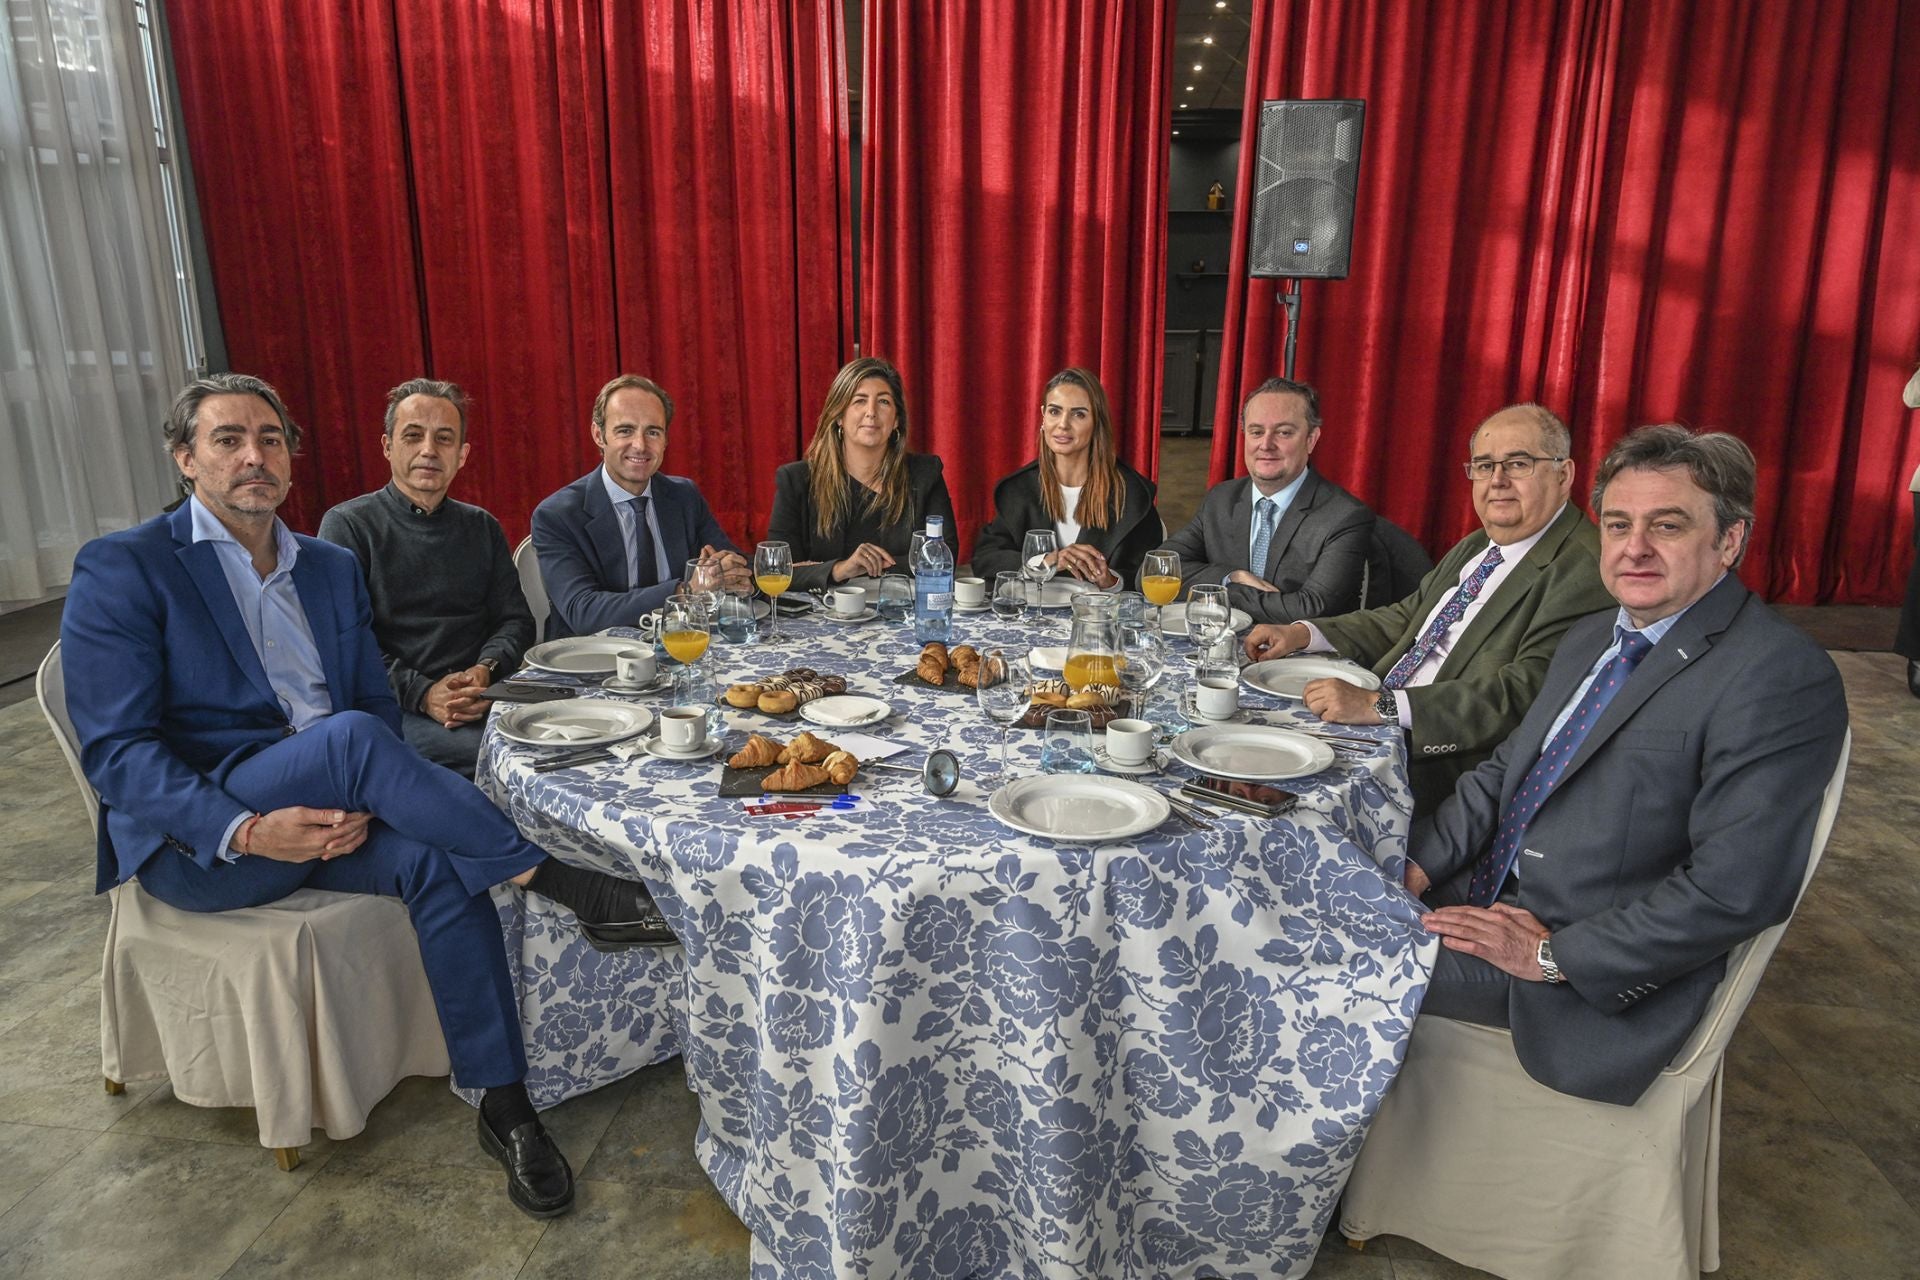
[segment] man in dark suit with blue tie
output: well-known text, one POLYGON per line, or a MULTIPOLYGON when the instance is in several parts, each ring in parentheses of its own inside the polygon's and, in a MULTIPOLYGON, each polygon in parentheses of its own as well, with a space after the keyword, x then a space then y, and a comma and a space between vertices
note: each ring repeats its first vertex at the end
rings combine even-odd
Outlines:
POLYGON ((1756 483, 1752 452, 1733 436, 1661 425, 1633 432, 1601 464, 1592 499, 1600 521, 1600 575, 1619 608, 1575 622, 1552 659, 1541 692, 1516 730, 1412 834, 1406 886, 1440 904, 1425 920, 1444 942, 1422 1013, 1511 1028, 1518 1059, 1533 1078, 1564 1093, 1624 1105, 1636 1101, 1693 1031, 1723 973, 1729 949, 1789 916, 1801 887, 1823 793, 1848 728, 1844 689, 1830 657, 1743 587, 1734 572, 1751 537, 1756 483))
POLYGON ((592 438, 602 453, 602 466, 543 500, 533 514, 531 533, 552 612, 546 628, 549 638, 593 633, 614 626, 631 626, 675 593, 684 564, 695 557, 719 560, 729 587, 746 588, 751 578, 746 560, 715 519, 697 487, 687 478, 660 474, 673 413, 673 400, 652 379, 630 374, 614 378, 600 390, 591 413, 592 438))
POLYGON ((68 703, 87 777, 100 795, 97 889, 135 878, 155 897, 185 911, 212 912, 273 902, 302 887, 399 897, 408 905, 458 1083, 485 1091, 478 1122, 480 1144, 506 1167, 511 1201, 535 1217, 564 1213, 573 1202, 573 1174, 527 1100, 521 1026, 490 888, 511 880, 572 908, 595 946, 666 944, 674 938, 639 884, 558 863, 521 837, 512 822, 466 780, 425 760, 402 741, 400 715, 370 625, 369 599, 353 552, 288 530, 275 514, 288 491, 299 432, 274 389, 255 377, 220 373, 189 384, 171 407, 165 435, 188 497, 171 513, 86 544, 77 557, 61 625, 68 703))

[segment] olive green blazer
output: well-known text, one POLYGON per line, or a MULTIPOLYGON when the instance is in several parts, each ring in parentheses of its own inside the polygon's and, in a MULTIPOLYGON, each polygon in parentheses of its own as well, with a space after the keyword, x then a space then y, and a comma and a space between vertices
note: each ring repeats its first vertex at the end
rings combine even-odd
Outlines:
MULTIPOLYGON (((1451 793, 1458 778, 1481 763, 1519 725, 1542 686, 1550 660, 1570 625, 1581 616, 1618 607, 1598 576, 1598 529, 1573 502, 1569 502, 1540 540, 1480 608, 1430 684, 1407 690, 1412 721, 1408 745, 1416 817, 1430 813, 1451 793)), ((1417 593, 1391 605, 1313 621, 1335 650, 1384 677, 1414 642, 1431 609, 1456 589, 1464 566, 1484 553, 1490 537, 1481 529, 1462 540, 1423 578, 1417 593)))

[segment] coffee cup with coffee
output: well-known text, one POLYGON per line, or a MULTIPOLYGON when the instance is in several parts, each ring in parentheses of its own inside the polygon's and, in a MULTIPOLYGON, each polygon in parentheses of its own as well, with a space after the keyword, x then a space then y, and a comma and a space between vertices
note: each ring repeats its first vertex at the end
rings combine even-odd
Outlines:
POLYGON ((867 607, 867 596, 864 589, 855 587, 841 587, 834 590, 830 597, 830 607, 834 615, 843 618, 855 618, 863 614, 867 607))
POLYGON ((690 753, 705 746, 708 727, 707 710, 703 707, 683 704, 663 711, 660 718, 660 740, 664 748, 673 752, 690 753))
POLYGON ((1193 704, 1200 717, 1211 720, 1226 720, 1238 711, 1238 672, 1231 667, 1205 665, 1198 668, 1192 694, 1193 704))
POLYGON ((1130 718, 1117 718, 1107 723, 1105 744, 1108 757, 1114 764, 1129 765, 1142 765, 1151 758, 1156 731, 1155 726, 1149 721, 1130 718))
POLYGON ((954 601, 957 606, 967 608, 980 608, 986 605, 986 583, 983 577, 956 577, 953 584, 954 601))
POLYGON ((615 654, 617 682, 632 687, 637 687, 649 684, 657 677, 657 665, 655 656, 651 651, 638 649, 626 649, 615 654))

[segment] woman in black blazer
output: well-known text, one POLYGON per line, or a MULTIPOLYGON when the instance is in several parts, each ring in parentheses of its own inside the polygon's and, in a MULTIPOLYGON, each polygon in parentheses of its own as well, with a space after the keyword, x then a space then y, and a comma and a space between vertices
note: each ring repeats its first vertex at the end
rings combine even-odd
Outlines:
POLYGON ((998 572, 1018 569, 1025 533, 1031 529, 1054 529, 1061 549, 1051 558, 1058 569, 1102 589, 1115 590, 1135 583, 1146 553, 1159 545, 1164 534, 1155 503, 1155 485, 1118 459, 1108 401, 1096 375, 1082 368, 1068 368, 1049 381, 1043 394, 1036 461, 1000 481, 995 489, 995 517, 978 536, 971 562, 974 573, 989 580, 998 572))
POLYGON ((955 544, 953 511, 939 457, 906 452, 908 418, 900 373, 886 360, 868 356, 846 364, 835 377, 803 460, 778 467, 767 540, 788 542, 794 562, 793 587, 813 591, 861 576, 876 577, 906 559, 912 532, 922 529, 929 514, 943 517, 947 544, 955 544))

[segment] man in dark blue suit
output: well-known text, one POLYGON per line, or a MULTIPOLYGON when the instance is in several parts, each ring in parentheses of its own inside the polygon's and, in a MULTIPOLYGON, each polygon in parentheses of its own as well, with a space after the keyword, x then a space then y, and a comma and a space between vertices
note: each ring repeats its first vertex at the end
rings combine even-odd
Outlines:
POLYGON ((573 1174, 527 1100, 522 1032, 489 888, 512 880, 575 910, 590 941, 607 947, 673 940, 641 885, 550 860, 467 781, 424 760, 400 739, 400 718, 370 626, 370 603, 351 551, 289 532, 274 514, 287 493, 299 432, 274 389, 256 378, 224 373, 194 382, 175 399, 165 433, 188 496, 172 513, 88 543, 77 558, 61 626, 68 701, 87 775, 101 797, 98 890, 135 878, 156 898, 187 911, 218 911, 275 901, 301 887, 396 896, 407 903, 458 1081, 485 1092, 478 1125, 481 1145, 507 1168, 510 1199, 535 1217, 559 1215, 573 1203, 573 1174))
POLYGON ((719 525, 692 480, 659 474, 673 412, 672 398, 652 380, 630 373, 610 380, 598 394, 592 412, 592 436, 603 455, 603 465, 544 500, 533 514, 531 533, 552 611, 547 627, 548 638, 592 633, 613 626, 631 626, 675 592, 686 561, 718 558, 729 586, 745 590, 750 578, 747 561, 719 525))

